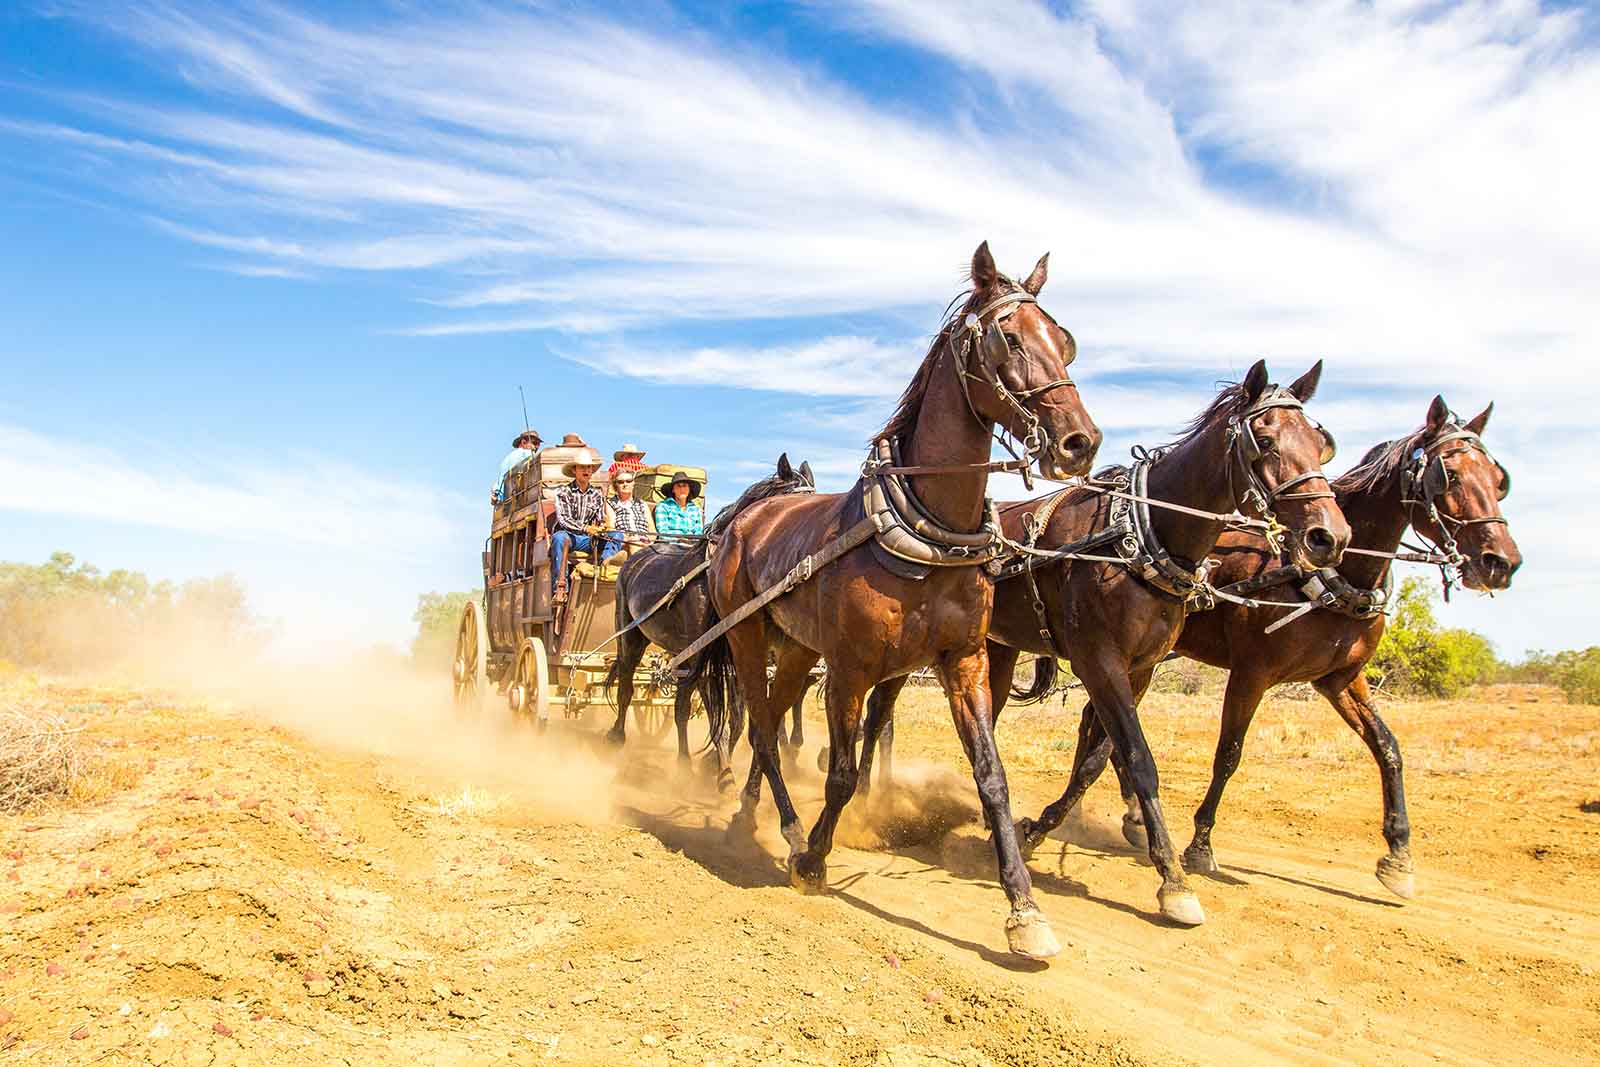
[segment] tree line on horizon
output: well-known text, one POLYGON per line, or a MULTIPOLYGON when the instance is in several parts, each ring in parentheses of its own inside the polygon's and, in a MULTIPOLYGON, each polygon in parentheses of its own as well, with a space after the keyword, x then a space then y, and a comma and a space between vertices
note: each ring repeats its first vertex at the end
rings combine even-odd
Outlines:
MULTIPOLYGON (((140 572, 120 568, 105 572, 60 550, 42 564, 0 562, 0 663, 56 671, 98 669, 184 647, 221 650, 264 642, 271 630, 250 609, 245 587, 230 574, 181 582, 153 581, 140 572)), ((1401 583, 1382 642, 1369 667, 1369 678, 1388 692, 1409 696, 1446 698, 1458 696, 1473 685, 1496 682, 1558 685, 1572 702, 1600 703, 1600 646, 1553 652, 1535 651, 1519 662, 1501 661, 1488 638, 1472 630, 1440 626, 1435 611, 1438 595, 1426 578, 1414 574, 1401 583)), ((473 591, 419 593, 412 620, 417 627, 408 650, 411 663, 421 670, 443 669, 450 660, 463 607, 482 593, 473 591)))

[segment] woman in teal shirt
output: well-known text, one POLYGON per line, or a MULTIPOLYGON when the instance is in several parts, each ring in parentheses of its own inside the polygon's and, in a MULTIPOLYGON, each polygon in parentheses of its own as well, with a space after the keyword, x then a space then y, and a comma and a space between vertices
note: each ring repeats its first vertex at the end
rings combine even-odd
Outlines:
POLYGON ((661 501, 656 505, 654 517, 657 534, 664 536, 698 536, 703 533, 704 525, 703 510, 694 502, 700 492, 700 485, 683 471, 677 471, 670 485, 671 496, 661 501))

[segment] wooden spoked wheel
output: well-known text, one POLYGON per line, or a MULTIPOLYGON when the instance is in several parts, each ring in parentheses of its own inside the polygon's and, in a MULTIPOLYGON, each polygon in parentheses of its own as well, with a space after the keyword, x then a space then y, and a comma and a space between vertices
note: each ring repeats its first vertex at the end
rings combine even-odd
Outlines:
POLYGON ((653 742, 659 741, 666 733, 673 721, 673 707, 669 697, 663 696, 653 686, 640 692, 644 699, 636 699, 632 708, 635 722, 635 726, 640 735, 653 742))
POLYGON ((476 712, 480 707, 487 681, 485 661, 487 650, 487 640, 482 616, 476 603, 470 602, 465 605, 460 620, 451 671, 453 700, 458 710, 476 712))
POLYGON ((548 721, 550 693, 550 682, 548 662, 543 642, 537 636, 524 639, 518 651, 507 690, 507 701, 513 716, 518 719, 526 718, 542 728, 548 721))

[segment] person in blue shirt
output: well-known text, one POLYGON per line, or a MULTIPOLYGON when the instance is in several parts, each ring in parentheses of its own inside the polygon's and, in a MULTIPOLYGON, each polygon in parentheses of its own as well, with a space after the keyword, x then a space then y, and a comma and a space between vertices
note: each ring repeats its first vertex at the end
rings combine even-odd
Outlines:
POLYGON ((491 503, 498 503, 505 498, 507 491, 506 477, 512 469, 536 454, 542 443, 539 433, 531 428, 526 428, 514 438, 512 450, 502 459, 499 479, 491 489, 491 503))
POLYGON ((699 483, 680 470, 674 474, 670 487, 671 496, 662 500, 656 505, 654 518, 657 534, 665 536, 700 536, 704 531, 704 517, 702 509, 694 502, 701 492, 699 483))

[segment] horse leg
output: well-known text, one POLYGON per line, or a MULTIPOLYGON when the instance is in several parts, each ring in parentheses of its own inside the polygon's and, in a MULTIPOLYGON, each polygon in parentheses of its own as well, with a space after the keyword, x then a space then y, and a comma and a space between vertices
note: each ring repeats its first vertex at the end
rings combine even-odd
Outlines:
POLYGON ((624 635, 619 640, 615 667, 617 683, 617 716, 613 726, 607 735, 607 740, 618 747, 625 743, 625 725, 628 708, 633 696, 635 672, 647 646, 647 641, 637 629, 624 635))
POLYGON ((1195 835, 1183 855, 1183 863, 1188 870, 1203 873, 1214 873, 1218 870, 1212 848, 1211 834, 1222 795, 1229 780, 1238 768, 1245 738, 1256 710, 1272 680, 1245 667, 1235 667, 1230 673, 1225 693, 1222 718, 1210 784, 1203 800, 1194 817, 1195 835))
POLYGON ((1402 759, 1397 740, 1378 714, 1364 672, 1364 664, 1354 669, 1323 677, 1314 684, 1351 728, 1358 732, 1378 763, 1382 784, 1384 814, 1383 833, 1390 852, 1378 861, 1376 875, 1382 884, 1403 899, 1411 899, 1415 893, 1414 867, 1409 850, 1410 826, 1405 802, 1402 759))
POLYGON ((831 663, 825 683, 824 696, 829 736, 829 758, 824 807, 809 836, 807 850, 791 858, 790 869, 792 883, 805 892, 820 893, 826 890, 826 857, 831 851, 836 825, 844 807, 854 795, 859 780, 855 744, 867 682, 847 668, 831 663))
POLYGON ((675 690, 674 714, 678 745, 678 761, 681 767, 687 765, 690 760, 688 740, 688 722, 690 717, 692 698, 695 685, 681 684, 675 690))
POLYGON ((777 720, 766 674, 768 642, 767 619, 758 613, 728 631, 726 636, 741 691, 747 703, 753 764, 752 775, 741 798, 741 805, 730 825, 730 831, 753 833, 755 828, 755 807, 759 797, 758 772, 766 777, 771 787, 785 837, 791 839, 791 847, 802 831, 776 762, 775 744, 777 720))
POLYGON ((884 766, 879 779, 887 787, 890 768, 893 724, 893 711, 899 695, 909 680, 909 675, 882 681, 872 689, 868 697, 866 718, 862 729, 863 741, 859 765, 860 782, 858 788, 864 798, 870 794, 872 772, 875 752, 882 743, 884 766))
POLYGON ((1008 783, 994 739, 987 684, 988 666, 986 650, 981 643, 975 649, 945 655, 938 661, 937 670, 946 693, 956 728, 973 770, 974 779, 989 825, 994 828, 993 841, 995 847, 999 877, 1012 908, 1005 926, 1011 952, 1029 958, 1044 958, 1059 954, 1060 945, 1031 896, 1031 879, 1021 854, 1011 816, 1008 783))
POLYGON ((1103 772, 1108 760, 1112 754, 1113 746, 1091 701, 1081 712, 1077 743, 1069 782, 1061 797, 1044 808, 1037 819, 1020 819, 1016 826, 1024 855, 1029 856, 1065 819, 1070 812, 1077 809, 1083 796, 1103 772))
POLYGON ((1157 901, 1163 916, 1180 925, 1193 926, 1204 923, 1204 913, 1196 896, 1189 888, 1173 847, 1158 796, 1159 783, 1156 765, 1138 719, 1137 706, 1153 672, 1146 670, 1130 674, 1108 654, 1088 659, 1079 675, 1089 691, 1097 716, 1126 767, 1143 811, 1150 858, 1163 878, 1157 901))

